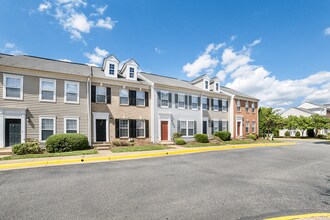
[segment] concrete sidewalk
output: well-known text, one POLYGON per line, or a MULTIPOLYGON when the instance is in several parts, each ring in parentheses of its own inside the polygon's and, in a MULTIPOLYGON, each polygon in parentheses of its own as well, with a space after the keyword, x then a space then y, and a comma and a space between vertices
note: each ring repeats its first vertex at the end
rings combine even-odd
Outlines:
POLYGON ((197 153, 211 151, 242 149, 252 148, 259 147, 268 147, 287 146, 297 144, 294 142, 284 142, 280 143, 265 143, 253 144, 231 145, 226 145, 210 147, 206 147, 186 148, 178 146, 171 146, 176 148, 162 150, 150 151, 125 152, 121 153, 113 153, 109 150, 110 151, 99 151, 99 154, 86 155, 74 156, 56 157, 40 158, 22 159, 16 160, 8 160, 0 161, 0 171, 3 170, 36 167, 54 166, 59 165, 75 164, 79 164, 110 161, 117 160, 137 159, 140 158, 157 157, 173 155, 185 154, 190 153, 197 153))

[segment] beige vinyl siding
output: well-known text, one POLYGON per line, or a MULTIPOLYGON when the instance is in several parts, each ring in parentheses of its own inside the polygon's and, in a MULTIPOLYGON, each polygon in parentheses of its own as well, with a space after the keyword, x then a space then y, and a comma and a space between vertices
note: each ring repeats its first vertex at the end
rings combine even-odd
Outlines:
POLYGON ((0 107, 15 108, 26 108, 26 119, 30 118, 30 121, 27 120, 26 127, 26 138, 39 139, 39 116, 47 116, 56 117, 56 133, 64 133, 64 117, 79 117, 79 127, 80 133, 87 135, 87 101, 86 82, 82 81, 85 77, 76 76, 76 75, 49 73, 45 73, 38 71, 13 69, 10 73, 7 68, 0 68, 0 107), (21 101, 3 99, 3 74, 24 75, 23 84, 23 100, 21 101), (56 79, 56 102, 45 102, 39 101, 39 78, 45 78, 56 79), (64 80, 76 81, 80 80, 80 100, 79 104, 72 104, 64 103, 64 80), (11 73, 15 71, 15 74, 11 73))

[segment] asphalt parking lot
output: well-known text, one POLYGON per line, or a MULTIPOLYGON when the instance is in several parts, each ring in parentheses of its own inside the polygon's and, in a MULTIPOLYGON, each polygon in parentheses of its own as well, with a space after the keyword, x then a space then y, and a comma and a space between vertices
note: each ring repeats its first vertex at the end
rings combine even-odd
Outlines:
POLYGON ((226 219, 260 219, 279 216, 330 211, 330 142, 304 142, 291 146, 271 147, 210 152, 154 158, 75 165, 5 171, 0 171, 0 219, 226 219))

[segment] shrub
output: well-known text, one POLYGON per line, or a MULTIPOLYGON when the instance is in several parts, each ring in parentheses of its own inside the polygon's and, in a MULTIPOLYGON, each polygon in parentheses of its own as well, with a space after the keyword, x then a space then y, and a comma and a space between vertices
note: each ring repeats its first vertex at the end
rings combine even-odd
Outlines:
POLYGON ((112 143, 113 146, 118 146, 116 147, 125 146, 133 146, 134 144, 134 142, 132 142, 121 140, 113 140, 112 143))
POLYGON ((284 135, 286 136, 284 137, 290 137, 290 132, 288 131, 286 131, 284 135))
POLYGON ((247 135, 247 138, 254 140, 254 141, 257 140, 257 136, 254 134, 251 134, 247 135))
POLYGON ((46 145, 46 150, 51 153, 58 152, 63 152, 81 150, 89 149, 88 140, 86 136, 81 134, 76 134, 71 133, 67 134, 56 134, 51 136, 47 138, 45 145, 46 145))
POLYGON ((315 137, 315 134, 314 129, 307 129, 307 136, 310 137, 315 137))
POLYGON ((330 133, 328 133, 327 138, 328 139, 330 139, 330 133))
POLYGON ((223 141, 229 141, 231 136, 231 133, 227 131, 219 131, 213 134, 218 137, 223 141))
POLYGON ((298 131, 295 133, 295 137, 300 137, 301 135, 300 131, 298 131))
POLYGON ((182 138, 175 138, 174 140, 176 145, 182 145, 186 144, 186 141, 182 138))
POLYGON ((195 134, 194 137, 196 142, 203 143, 208 143, 208 141, 209 143, 207 134, 195 134))
POLYGON ((12 147, 12 152, 17 155, 32 154, 41 154, 42 152, 42 151, 40 147, 38 142, 29 142, 25 143, 17 144, 13 146, 12 147))
POLYGON ((182 137, 182 134, 179 132, 177 132, 173 134, 173 139, 180 138, 182 137))
POLYGON ((326 135, 320 134, 316 136, 320 139, 326 139, 328 137, 326 135))

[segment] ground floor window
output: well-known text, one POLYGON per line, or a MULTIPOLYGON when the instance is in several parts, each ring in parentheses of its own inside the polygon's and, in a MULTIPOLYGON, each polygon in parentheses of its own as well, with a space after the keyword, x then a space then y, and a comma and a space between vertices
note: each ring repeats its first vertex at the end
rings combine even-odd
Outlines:
POLYGON ((145 136, 145 120, 137 120, 136 123, 136 129, 137 137, 140 138, 144 138, 145 136))
POLYGON ((119 120, 119 137, 122 138, 128 138, 129 136, 128 123, 129 125, 128 120, 119 120))
POLYGON ((256 122, 254 120, 252 123, 252 133, 255 133, 256 122))
POLYGON ((194 131, 194 121, 188 121, 188 136, 193 136, 195 132, 194 131))
POLYGON ((66 118, 64 119, 65 127, 65 133, 79 133, 79 119, 77 118, 66 118))
POLYGON ((222 129, 221 127, 222 131, 228 131, 227 122, 228 121, 222 121, 222 129))
POLYGON ((249 121, 247 119, 246 124, 246 133, 249 133, 249 121))
POLYGON ((219 130, 219 122, 217 121, 213 121, 213 133, 220 131, 219 130))
POLYGON ((48 137, 54 134, 55 134, 55 118, 43 117, 44 118, 40 118, 40 134, 41 138, 40 139, 41 141, 45 141, 48 137))

